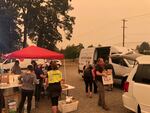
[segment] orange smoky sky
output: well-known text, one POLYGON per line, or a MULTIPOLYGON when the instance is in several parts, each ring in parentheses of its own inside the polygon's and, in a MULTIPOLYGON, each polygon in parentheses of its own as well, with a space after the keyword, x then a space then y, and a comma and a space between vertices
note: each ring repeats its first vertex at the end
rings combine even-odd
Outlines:
POLYGON ((60 48, 64 48, 68 45, 72 45, 73 44, 77 45, 81 43, 86 47, 92 44, 96 46, 99 44, 104 45, 118 45, 122 46, 122 19, 126 19, 125 38, 125 46, 129 46, 134 47, 144 41, 150 41, 149 39, 150 35, 149 28, 150 30, 150 0, 71 0, 71 4, 74 8, 75 9, 70 12, 70 14, 76 17, 74 28, 73 36, 70 42, 64 39, 64 41, 63 42, 58 44, 59 49, 60 48))

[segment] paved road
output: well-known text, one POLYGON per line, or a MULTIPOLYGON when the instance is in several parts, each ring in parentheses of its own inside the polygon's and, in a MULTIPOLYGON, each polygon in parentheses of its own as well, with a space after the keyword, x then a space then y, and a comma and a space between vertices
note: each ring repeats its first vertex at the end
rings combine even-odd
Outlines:
MULTIPOLYGON (((70 91, 70 94, 74 96, 75 98, 79 100, 79 103, 78 110, 70 113, 134 113, 130 111, 123 107, 122 101, 122 97, 123 91, 117 88, 114 88, 112 92, 110 92, 106 91, 106 100, 108 107, 109 105, 110 111, 106 111, 102 109, 102 108, 97 105, 98 94, 94 94, 93 97, 94 98, 90 98, 86 97, 84 90, 84 83, 80 75, 78 74, 77 69, 78 69, 76 64, 75 63, 71 63, 66 66, 66 77, 67 83, 76 87, 75 89, 70 91)), ((49 100, 47 98, 43 98, 45 99, 42 99, 40 104, 38 109, 37 107, 36 110, 31 113, 51 113, 50 108, 49 100)))

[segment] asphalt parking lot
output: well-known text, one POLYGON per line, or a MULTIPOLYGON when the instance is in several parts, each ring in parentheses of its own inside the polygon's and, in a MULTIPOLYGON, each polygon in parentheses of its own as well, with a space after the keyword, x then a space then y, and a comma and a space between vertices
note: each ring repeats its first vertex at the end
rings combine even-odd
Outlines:
MULTIPOLYGON (((77 70, 78 68, 77 63, 69 63, 65 65, 66 71, 66 83, 70 84, 71 85, 75 86, 75 89, 72 90, 68 93, 71 95, 76 99, 79 100, 78 110, 71 112, 72 113, 134 113, 124 108, 122 101, 122 97, 123 91, 121 89, 114 87, 113 91, 105 91, 106 97, 106 102, 110 109, 109 111, 106 111, 102 109, 102 108, 97 105, 98 95, 99 94, 93 94, 93 97, 91 98, 86 97, 84 89, 84 83, 81 76, 79 75, 77 70)), ((37 108, 31 112, 33 113, 51 113, 50 106, 50 100, 47 99, 47 97, 43 98, 42 98, 38 108, 37 108)), ((64 71, 64 69, 62 66, 62 71, 64 71)))

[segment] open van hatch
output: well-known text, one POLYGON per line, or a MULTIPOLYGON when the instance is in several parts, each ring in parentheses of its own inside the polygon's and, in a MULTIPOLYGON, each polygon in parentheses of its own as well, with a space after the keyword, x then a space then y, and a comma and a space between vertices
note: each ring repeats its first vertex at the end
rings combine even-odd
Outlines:
POLYGON ((102 47, 96 48, 95 52, 94 56, 95 54, 94 59, 95 60, 96 60, 101 57, 102 59, 103 57, 104 61, 109 59, 110 51, 110 46, 106 47, 102 47))

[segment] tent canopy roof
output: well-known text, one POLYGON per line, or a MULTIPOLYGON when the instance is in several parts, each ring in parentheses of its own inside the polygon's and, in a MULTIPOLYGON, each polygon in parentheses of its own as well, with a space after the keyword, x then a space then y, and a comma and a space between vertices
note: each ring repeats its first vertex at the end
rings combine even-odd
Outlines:
POLYGON ((64 55, 50 50, 45 49, 40 47, 34 46, 30 46, 25 48, 24 48, 20 50, 15 51, 11 53, 4 55, 5 58, 9 59, 13 58, 24 59, 60 59, 64 58, 64 55))

